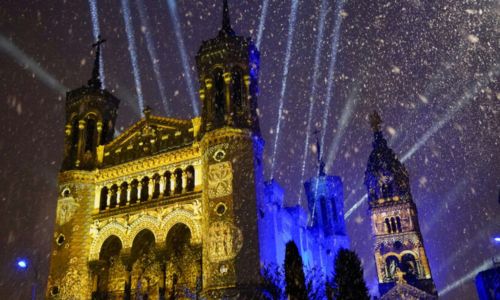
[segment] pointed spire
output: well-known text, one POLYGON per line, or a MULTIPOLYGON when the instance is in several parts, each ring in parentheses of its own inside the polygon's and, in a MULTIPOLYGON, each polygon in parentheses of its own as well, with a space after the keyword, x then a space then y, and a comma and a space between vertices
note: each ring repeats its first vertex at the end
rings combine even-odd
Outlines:
POLYGON ((374 132, 380 132, 381 128, 382 120, 380 116, 376 110, 374 110, 369 116, 370 124, 374 132))
POLYGON ((230 21, 230 16, 229 12, 228 1, 227 0, 223 0, 223 14, 222 27, 219 33, 219 35, 231 36, 235 35, 235 33, 231 26, 230 21))
POLYGON ((387 142, 385 139, 381 130, 382 119, 376 110, 374 110, 369 116, 369 121, 374 134, 373 148, 377 148, 382 147, 387 148, 387 142))
POLYGON ((95 88, 100 89, 102 85, 102 83, 100 79, 100 54, 101 44, 106 43, 106 39, 102 39, 100 35, 99 34, 97 42, 92 45, 93 48, 96 48, 96 55, 91 79, 88 81, 88 85, 95 88))

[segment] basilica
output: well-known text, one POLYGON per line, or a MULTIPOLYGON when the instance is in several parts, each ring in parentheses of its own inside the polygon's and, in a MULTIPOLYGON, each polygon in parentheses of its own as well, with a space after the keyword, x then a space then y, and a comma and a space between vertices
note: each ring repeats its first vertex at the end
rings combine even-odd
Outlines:
MULTIPOLYGON (((256 299, 262 279, 263 267, 283 265, 286 243, 291 240, 296 242, 306 269, 315 268, 328 275, 332 274, 335 254, 341 248, 350 248, 343 215, 343 185, 340 177, 325 174, 320 158, 318 173, 304 184, 308 206, 285 207, 284 192, 277 181, 264 181, 262 159, 264 144, 260 131, 257 110, 259 52, 250 39, 236 35, 231 26, 227 1, 224 1, 221 29, 215 37, 202 43, 196 56, 199 88, 199 99, 202 104, 201 116, 190 119, 178 119, 156 115, 147 107, 143 112, 143 118, 115 137, 115 126, 120 100, 103 88, 99 76, 100 40, 95 44, 96 56, 91 79, 83 86, 67 93, 64 156, 59 177, 59 194, 49 276, 46 293, 48 299, 256 299)), ((374 149, 369 159, 366 178, 375 245, 374 252, 381 294, 390 294, 401 290, 418 295, 436 295, 419 228, 416 207, 411 197, 407 172, 388 147, 379 129, 380 120, 374 117, 373 126, 375 134, 374 149)))

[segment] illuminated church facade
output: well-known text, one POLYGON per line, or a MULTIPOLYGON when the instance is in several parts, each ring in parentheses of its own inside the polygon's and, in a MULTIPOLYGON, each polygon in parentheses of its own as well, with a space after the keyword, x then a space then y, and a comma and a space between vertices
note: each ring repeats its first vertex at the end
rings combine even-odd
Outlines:
POLYGON ((146 108, 142 119, 115 137, 114 130, 120 100, 101 87, 99 71, 100 40, 96 45, 96 58, 92 76, 87 85, 67 93, 64 159, 59 177, 59 195, 50 270, 46 294, 46 299, 130 299, 147 295, 147 299, 181 299, 201 296, 207 299, 253 299, 261 280, 261 269, 268 265, 283 265, 286 241, 295 240, 307 268, 320 268, 327 276, 333 272, 333 258, 340 247, 350 247, 344 224, 342 183, 339 177, 326 175, 321 167, 317 175, 305 183, 309 212, 300 207, 285 207, 283 191, 275 181, 264 182, 262 156, 264 145, 260 132, 257 111, 259 52, 250 40, 236 35, 230 25, 227 1, 224 1, 222 28, 215 38, 203 42, 196 57, 202 109, 201 116, 188 120, 156 116, 146 108))

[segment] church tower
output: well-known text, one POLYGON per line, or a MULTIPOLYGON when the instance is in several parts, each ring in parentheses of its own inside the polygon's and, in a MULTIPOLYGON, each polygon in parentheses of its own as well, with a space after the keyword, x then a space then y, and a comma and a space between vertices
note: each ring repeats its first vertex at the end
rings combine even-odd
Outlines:
POLYGON ((258 282, 260 265, 257 220, 257 199, 261 193, 259 189, 263 186, 262 175, 262 152, 264 143, 260 135, 256 110, 257 105, 259 53, 250 39, 236 35, 231 26, 227 0, 223 1, 222 27, 215 38, 203 42, 196 57, 200 88, 200 98, 203 103, 200 134, 200 147, 202 156, 203 173, 208 175, 203 178, 203 188, 206 192, 203 201, 203 226, 207 231, 203 243, 203 294, 210 299, 231 298, 244 298, 258 282))
POLYGON ((370 117, 371 126, 374 132, 373 150, 370 154, 365 175, 365 182, 368 192, 368 200, 372 226, 372 230, 375 240, 375 247, 374 251, 380 294, 384 300, 384 295, 393 300, 396 294, 394 290, 406 287, 408 292, 418 295, 423 294, 419 299, 434 299, 438 295, 432 277, 419 225, 417 209, 411 195, 408 172, 405 167, 397 158, 394 152, 389 148, 380 128, 381 119, 375 111, 370 117))
POLYGON ((90 232, 92 221, 90 217, 94 209, 93 205, 96 192, 95 187, 95 175, 98 165, 98 149, 113 139, 115 123, 119 100, 103 88, 99 75, 100 47, 105 40, 99 40, 93 46, 97 50, 91 78, 86 85, 68 92, 66 96, 66 117, 64 155, 59 178, 59 191, 52 249, 50 271, 46 296, 51 299, 67 298, 78 299, 75 295, 90 295, 92 284, 88 277, 89 269, 87 258, 91 242, 90 232))
POLYGON ((102 89, 102 85, 99 75, 100 47, 106 40, 99 40, 92 46, 96 48, 96 56, 91 78, 86 85, 67 93, 66 106, 65 150, 62 170, 91 170, 96 168, 97 156, 97 147, 110 142, 113 138, 119 100, 106 90, 102 89))

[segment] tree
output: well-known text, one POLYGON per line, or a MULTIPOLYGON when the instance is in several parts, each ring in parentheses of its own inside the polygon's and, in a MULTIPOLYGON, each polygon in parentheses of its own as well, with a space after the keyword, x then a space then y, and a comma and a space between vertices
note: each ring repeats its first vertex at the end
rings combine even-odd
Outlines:
POLYGON ((290 300, 306 300, 308 299, 306 286, 305 282, 305 278, 302 259, 299 253, 298 249, 296 245, 293 241, 289 241, 286 245, 285 262, 285 290, 290 300))
POLYGON ((361 263, 356 253, 347 249, 340 249, 335 259, 335 275, 333 281, 333 286, 335 299, 340 300, 357 300, 370 299, 366 285, 366 284, 363 278, 363 270, 361 266, 361 263))

